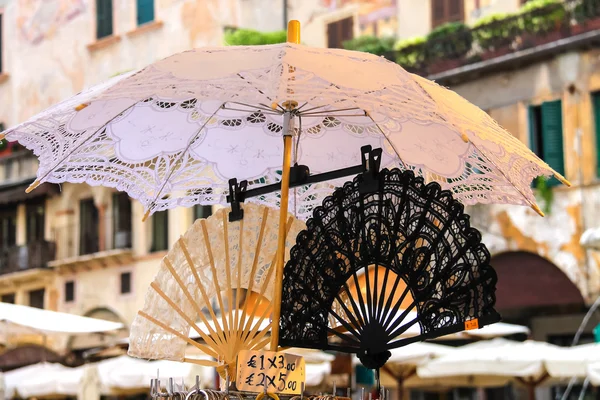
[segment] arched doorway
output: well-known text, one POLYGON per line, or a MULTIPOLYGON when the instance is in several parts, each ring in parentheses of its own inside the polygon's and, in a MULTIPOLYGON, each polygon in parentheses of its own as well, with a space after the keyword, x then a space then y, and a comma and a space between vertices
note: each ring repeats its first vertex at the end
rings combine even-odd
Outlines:
POLYGON ((497 300, 496 307, 500 312, 508 313, 525 308, 533 308, 537 309, 551 307, 569 308, 573 310, 581 308, 584 304, 584 300, 579 290, 575 285, 556 265, 539 255, 527 252, 519 251, 502 253, 493 257, 491 263, 498 276, 496 296, 497 300))
MULTIPOLYGON (((92 334, 71 336, 68 343, 68 349, 77 353, 96 348, 102 348, 112 346, 119 344, 119 341, 128 337, 128 329, 123 329, 114 334, 115 333, 105 334, 92 334)), ((91 310, 84 314, 84 316, 114 322, 119 322, 126 325, 124 321, 113 311, 108 308, 100 307, 91 310)))

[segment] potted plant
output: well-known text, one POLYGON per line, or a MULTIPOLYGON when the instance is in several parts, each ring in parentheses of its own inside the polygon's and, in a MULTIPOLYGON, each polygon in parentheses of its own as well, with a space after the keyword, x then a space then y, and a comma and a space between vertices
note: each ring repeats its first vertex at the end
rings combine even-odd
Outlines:
POLYGON ((483 59, 487 59, 494 58, 512 51, 510 47, 516 38, 522 34, 522 30, 519 15, 515 14, 497 13, 480 19, 473 25, 472 32, 473 39, 479 46, 481 50, 483 59))
POLYGON ((559 0, 531 0, 521 7, 520 11, 524 31, 528 37, 524 40, 533 39, 534 44, 541 44, 556 40, 562 37, 562 28, 568 28, 567 14, 563 3, 559 0))
POLYGON ((471 49, 472 43, 472 35, 470 30, 464 23, 458 22, 452 22, 441 25, 430 32, 427 36, 427 42, 426 57, 433 60, 446 59, 456 59, 461 58, 467 54, 471 49))
POLYGON ((287 31, 261 32, 249 29, 236 29, 234 30, 229 30, 225 32, 225 42, 229 45, 262 45, 282 43, 286 42, 287 38, 287 31))
POLYGON ((450 69, 460 66, 465 57, 471 49, 473 40, 471 31, 464 23, 458 22, 450 22, 442 25, 436 28, 427 35, 426 47, 424 56, 427 64, 430 68, 430 73, 433 73, 450 69))
POLYGON ((366 52, 381 56, 388 54, 393 49, 395 40, 393 37, 387 37, 381 38, 374 36, 364 35, 366 36, 361 36, 342 43, 344 49, 366 52))
POLYGON ((573 32, 576 34, 591 30, 600 29, 600 0, 580 0, 574 9, 573 13, 576 23, 573 27, 573 32))
POLYGON ((426 38, 423 36, 400 40, 395 44, 394 49, 396 53, 396 62, 404 68, 412 71, 417 70, 422 68, 425 60, 425 48, 426 38))

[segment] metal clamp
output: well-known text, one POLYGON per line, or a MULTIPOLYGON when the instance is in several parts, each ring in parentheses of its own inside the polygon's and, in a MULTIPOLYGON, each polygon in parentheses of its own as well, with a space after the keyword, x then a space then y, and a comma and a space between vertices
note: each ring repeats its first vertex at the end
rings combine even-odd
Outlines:
POLYGON ((244 212, 240 205, 245 199, 245 193, 247 188, 248 182, 245 180, 238 184, 237 180, 238 179, 234 178, 229 180, 229 195, 227 196, 227 200, 231 206, 231 211, 229 215, 229 222, 239 221, 239 220, 243 219, 244 212))
POLYGON ((378 177, 380 170, 382 155, 382 148, 373 149, 369 146, 363 146, 361 149, 361 159, 363 170, 362 175, 362 181, 359 186, 359 191, 361 194, 374 192, 378 189, 379 185, 378 177))

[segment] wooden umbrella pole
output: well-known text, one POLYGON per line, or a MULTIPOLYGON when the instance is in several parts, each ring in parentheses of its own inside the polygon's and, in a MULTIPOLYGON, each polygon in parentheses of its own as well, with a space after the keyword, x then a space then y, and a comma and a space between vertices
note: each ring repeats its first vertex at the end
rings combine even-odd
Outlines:
MULTIPOLYGON (((282 288, 286 235, 286 228, 289 198, 289 185, 291 158, 292 142, 292 132, 290 128, 291 121, 289 112, 293 107, 293 102, 288 99, 284 105, 288 112, 284 115, 284 150, 282 171, 280 209, 277 258, 276 263, 276 271, 273 303, 273 311, 271 339, 271 351, 277 351, 278 347, 279 329, 279 324, 281 308, 282 288)), ((300 22, 293 20, 288 23, 288 33, 287 38, 288 42, 298 44, 300 43, 300 22)))

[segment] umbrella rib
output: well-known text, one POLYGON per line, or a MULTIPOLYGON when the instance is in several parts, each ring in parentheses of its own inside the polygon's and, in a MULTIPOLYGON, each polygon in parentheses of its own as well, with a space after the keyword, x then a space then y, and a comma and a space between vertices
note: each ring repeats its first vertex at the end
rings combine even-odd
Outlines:
POLYGON ((370 120, 371 119, 379 131, 389 144, 393 150, 404 169, 408 169, 406 165, 402 159, 398 151, 395 146, 387 136, 377 122, 375 122, 371 115, 365 109, 366 116, 368 116, 370 120))
MULTIPOLYGON (((270 111, 266 111, 263 109, 260 108, 255 110, 258 111, 266 115, 275 115, 279 116, 282 114, 270 111)), ((252 112, 252 110, 246 110, 234 108, 223 107, 224 110, 231 111, 248 112, 252 112)))
POLYGON ((89 136, 78 145, 68 154, 60 160, 51 168, 40 178, 36 179, 36 181, 30 185, 31 190, 35 189, 39 184, 68 158, 76 151, 93 138, 100 132, 109 124, 122 114, 135 106, 139 103, 136 100, 136 102, 122 111, 105 123, 99 128, 91 135, 89 136))
MULTIPOLYGON (((245 78, 239 73, 236 74, 236 75, 245 82, 252 87, 261 94, 266 97, 269 101, 273 102, 273 99, 272 99, 261 90, 256 87, 253 85, 245 78)), ((286 111, 282 109, 284 108, 281 109, 284 111, 286 111)))
MULTIPOLYGON (((261 103, 257 104, 261 107, 258 107, 255 105, 239 102, 227 102, 229 103, 243 106, 248 107, 251 109, 255 109, 260 110, 267 111, 275 113, 275 111, 273 108, 267 106, 267 105, 261 103)), ((277 115, 281 115, 284 113, 276 113, 277 115)), ((252 111, 250 110, 242 110, 245 111, 252 111)))
MULTIPOLYGON (((224 107, 225 103, 222 103, 221 106, 216 109, 189 141, 185 149, 182 151, 180 156, 176 160, 175 164, 182 159, 185 154, 187 153, 193 142, 197 139, 200 134, 205 128, 206 126, 212 119, 217 113, 220 110, 224 107)), ((154 199, 150 204, 151 208, 153 206, 160 196, 164 188, 173 174, 175 169, 171 169, 168 174, 164 181, 164 182, 158 191, 154 199)), ((150 210, 149 208, 144 217, 144 220, 149 216, 150 210)))
POLYGON ((355 117, 357 118, 366 116, 364 114, 360 115, 361 114, 339 114, 319 113, 306 113, 308 114, 303 114, 301 115, 308 118, 325 117, 329 117, 327 116, 336 117, 355 117))
MULTIPOLYGON (((336 109, 316 111, 314 111, 325 106, 322 106, 307 110, 298 114, 303 115, 307 115, 326 114, 349 111, 365 111, 358 107, 353 107, 338 109, 336 109)), ((366 112, 365 115, 361 115, 366 117, 366 112)))

